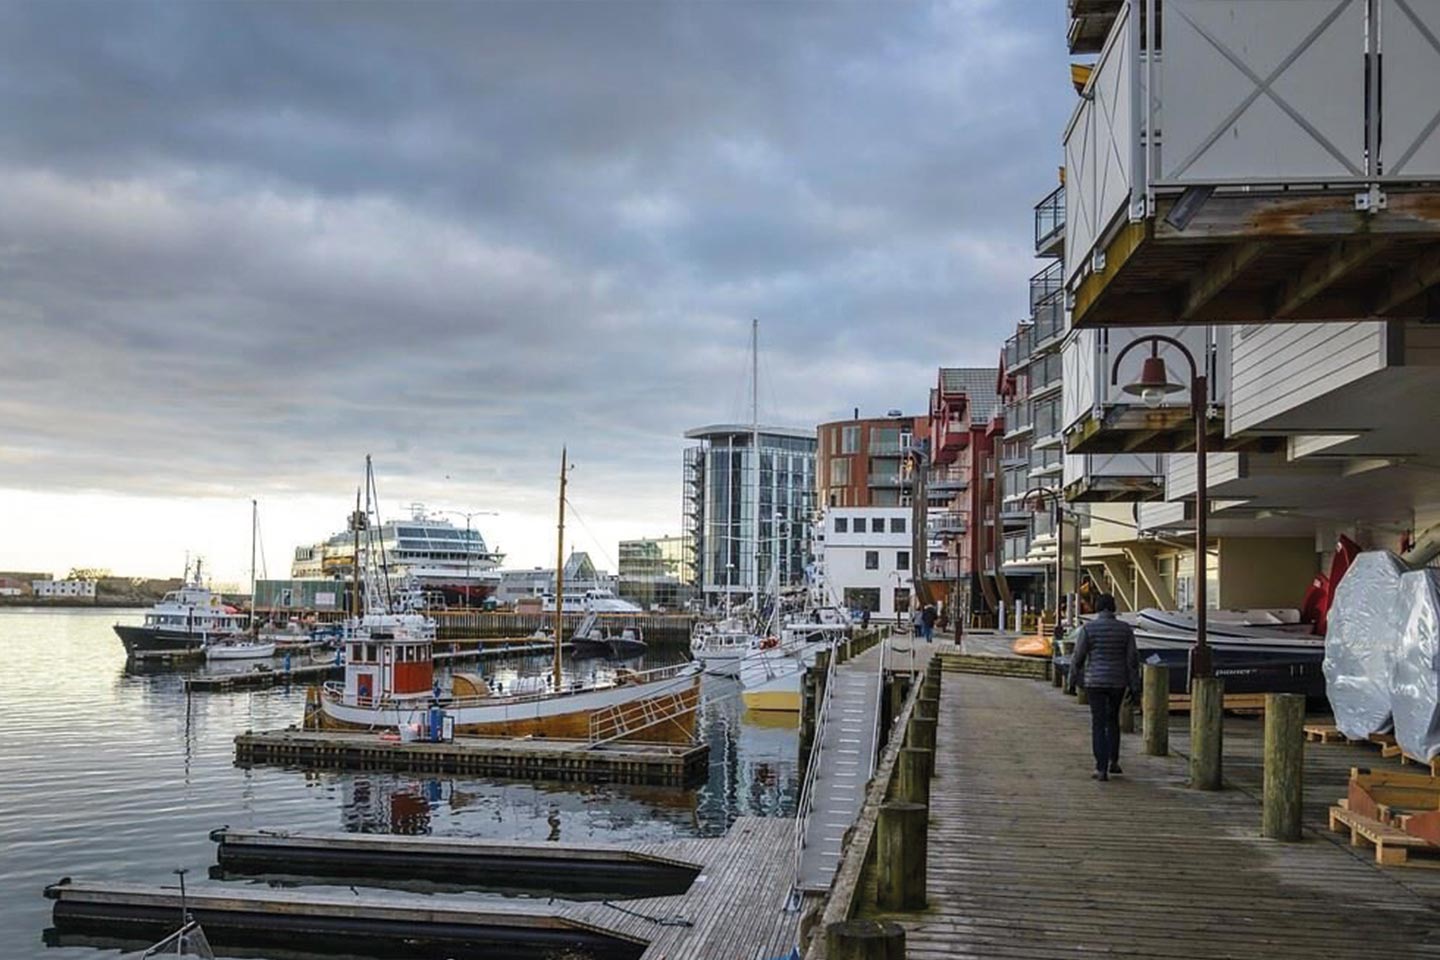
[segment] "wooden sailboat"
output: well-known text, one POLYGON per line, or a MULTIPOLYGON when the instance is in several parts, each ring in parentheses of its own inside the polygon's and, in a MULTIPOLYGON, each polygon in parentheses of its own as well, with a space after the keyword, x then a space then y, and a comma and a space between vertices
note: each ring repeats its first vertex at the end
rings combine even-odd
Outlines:
MULTIPOLYGON (((366 549, 367 612, 348 636, 345 681, 328 683, 318 692, 316 708, 307 710, 307 726, 323 729, 399 729, 403 737, 424 738, 453 725, 454 734, 505 737, 536 737, 580 741, 595 745, 616 741, 674 743, 693 743, 700 690, 698 665, 690 662, 648 671, 617 670, 613 678, 586 684, 565 682, 562 673, 562 603, 556 603, 552 672, 548 680, 519 690, 496 691, 480 676, 456 674, 446 692, 436 681, 433 664, 434 623, 419 612, 418 601, 408 601, 401 613, 391 613, 387 599, 376 587, 377 575, 373 549, 366 549), (383 612, 372 612, 378 602, 383 612)), ((567 457, 562 451, 556 585, 557 601, 563 597, 564 517, 567 457)), ((368 520, 360 529, 378 530, 368 520)))

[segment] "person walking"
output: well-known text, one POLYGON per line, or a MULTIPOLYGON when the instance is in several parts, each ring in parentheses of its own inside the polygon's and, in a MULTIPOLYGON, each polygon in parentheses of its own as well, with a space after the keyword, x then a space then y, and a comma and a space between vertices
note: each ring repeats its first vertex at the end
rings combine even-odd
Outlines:
POLYGON ((922 610, 921 619, 923 631, 923 637, 926 642, 930 642, 932 640, 934 628, 937 621, 937 612, 934 604, 926 604, 922 610))
POLYGON ((1077 684, 1086 690, 1092 715, 1092 747, 1095 765, 1094 780, 1107 781, 1110 775, 1123 773, 1119 763, 1120 740, 1119 717, 1122 702, 1127 689, 1136 695, 1140 689, 1140 664, 1133 628, 1115 616, 1116 604, 1113 594, 1100 594, 1096 599, 1096 616, 1081 629, 1071 664, 1071 672, 1077 684))

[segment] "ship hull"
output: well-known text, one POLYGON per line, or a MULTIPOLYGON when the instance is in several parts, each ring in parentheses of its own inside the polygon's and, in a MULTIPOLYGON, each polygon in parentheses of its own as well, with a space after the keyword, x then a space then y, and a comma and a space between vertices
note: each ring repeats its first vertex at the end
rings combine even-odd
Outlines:
POLYGON ((113 628, 130 657, 201 656, 206 638, 204 634, 181 631, 117 624, 113 628))
MULTIPOLYGON (((613 738, 618 741, 676 744, 692 744, 695 739, 695 714, 700 702, 699 674, 691 672, 663 680, 580 691, 545 697, 492 697, 483 702, 458 702, 441 697, 439 705, 453 721, 456 735, 513 738, 530 737, 587 742, 592 739, 592 720, 622 713, 630 717, 653 716, 661 719, 613 738)), ((385 705, 375 708, 343 704, 327 692, 317 716, 319 729, 346 730, 389 728, 426 723, 430 698, 417 699, 413 706, 385 705)))

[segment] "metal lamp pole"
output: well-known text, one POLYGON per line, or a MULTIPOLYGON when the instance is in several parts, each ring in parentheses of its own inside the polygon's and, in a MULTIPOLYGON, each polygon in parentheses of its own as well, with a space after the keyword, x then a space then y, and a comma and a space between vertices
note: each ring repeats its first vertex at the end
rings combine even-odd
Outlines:
POLYGON ((1125 346, 1116 357, 1111 369, 1111 384, 1116 385, 1121 362, 1131 350, 1145 343, 1151 344, 1151 355, 1145 359, 1140 379, 1121 388, 1127 393, 1139 396, 1147 407, 1157 408, 1167 395, 1183 391, 1186 386, 1169 380, 1164 360, 1158 353, 1161 344, 1172 346, 1180 352, 1189 364, 1191 376, 1189 388, 1195 431, 1196 471, 1195 596, 1196 608, 1196 641, 1190 656, 1190 679, 1213 677, 1212 655, 1207 638, 1207 521, 1208 517, 1207 464, 1207 425, 1208 385, 1205 373, 1186 346, 1177 339, 1161 335, 1149 335, 1135 340, 1125 346))
POLYGON ((1048 497, 1052 505, 1055 527, 1056 551, 1056 581, 1055 598, 1056 624, 1058 628, 1062 621, 1064 600, 1063 581, 1064 548, 1063 531, 1063 518, 1059 491, 1053 488, 1036 487, 1027 490, 1021 502, 1026 504, 1033 495, 1042 507, 1048 497))

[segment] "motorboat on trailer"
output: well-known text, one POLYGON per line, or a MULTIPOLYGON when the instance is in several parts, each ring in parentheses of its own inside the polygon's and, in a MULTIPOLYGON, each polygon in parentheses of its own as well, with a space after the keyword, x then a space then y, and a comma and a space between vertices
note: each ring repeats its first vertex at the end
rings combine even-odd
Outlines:
POLYGON ((140 625, 115 624, 113 628, 130 658, 200 656, 208 643, 245 631, 248 618, 233 607, 226 604, 222 595, 211 590, 204 582, 201 558, 196 558, 192 566, 187 560, 184 583, 180 589, 167 592, 162 599, 147 611, 140 625))
MULTIPOLYGON (((1324 637, 1308 633, 1312 626, 1289 621, 1285 611, 1210 611, 1206 627, 1207 646, 1211 649, 1214 675, 1224 680, 1226 693, 1254 693, 1271 692, 1298 693, 1317 698, 1325 695, 1325 679, 1323 673, 1324 637)), ((1193 613, 1149 609, 1121 616, 1134 627, 1140 660, 1168 667, 1171 693, 1183 694, 1189 689, 1189 659, 1196 640, 1196 623, 1193 613)), ((1068 671, 1069 655, 1059 655, 1055 660, 1061 671, 1068 671)))

